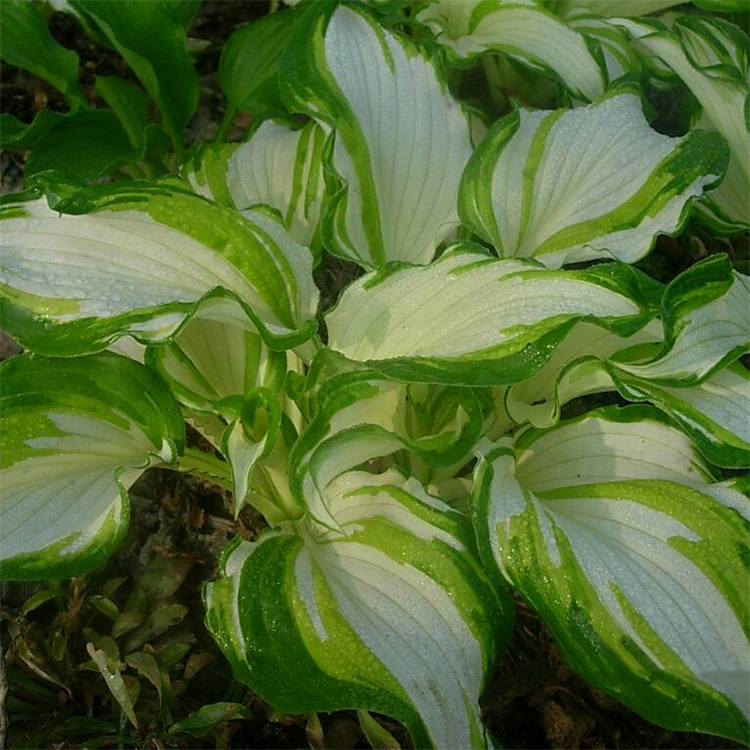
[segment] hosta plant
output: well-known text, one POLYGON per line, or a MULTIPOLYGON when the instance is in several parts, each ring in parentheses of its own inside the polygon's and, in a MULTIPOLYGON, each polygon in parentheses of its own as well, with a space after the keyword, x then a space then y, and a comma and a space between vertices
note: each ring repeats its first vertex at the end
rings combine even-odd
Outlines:
MULTIPOLYGON (((196 3, 153 0, 149 3, 73 0, 59 5, 94 37, 121 53, 137 78, 96 81, 105 108, 92 108, 77 87, 77 57, 47 38, 43 5, 5 0, 3 57, 61 87, 71 111, 4 123, 6 147, 29 148, 25 190, 3 200, 0 266, 2 326, 27 352, 2 364, 0 576, 11 581, 71 577, 102 564, 128 532, 128 487, 149 466, 192 472, 232 491, 232 511, 254 505, 269 527, 251 542, 237 537, 221 556, 219 577, 204 584, 206 623, 239 679, 278 709, 299 713, 351 708, 377 711, 403 722, 417 747, 465 748, 493 745, 479 702, 510 635, 514 589, 547 623, 567 661, 585 680, 655 723, 748 741, 749 526, 750 384, 742 356, 750 346, 750 282, 724 253, 710 254, 663 284, 642 270, 658 236, 693 231, 729 235, 747 229, 747 36, 732 21, 735 2, 701 2, 681 16, 626 17, 614 2, 300 2, 237 30, 223 49, 219 71, 228 109, 215 141, 185 149, 181 131, 194 109, 198 90, 185 39, 196 3), (324 312, 312 272, 333 255, 359 266, 359 275, 324 312), (655 127, 654 91, 693 109, 667 136, 655 127), (242 142, 224 142, 236 112, 250 112, 254 123, 242 142), (462 82, 482 74, 487 88, 466 102, 462 82), (212 453, 188 446, 186 423, 216 448, 212 453), (149 98, 160 114, 150 121, 149 98)), ((633 13, 664 12, 673 2, 633 2, 633 13)))

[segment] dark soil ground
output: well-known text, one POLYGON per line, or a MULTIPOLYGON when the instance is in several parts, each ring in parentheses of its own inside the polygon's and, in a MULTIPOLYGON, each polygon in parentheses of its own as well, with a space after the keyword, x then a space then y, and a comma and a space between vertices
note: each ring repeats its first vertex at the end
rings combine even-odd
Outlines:
MULTIPOLYGON (((262 527, 260 516, 249 508, 234 522, 225 493, 197 479, 164 470, 149 470, 132 489, 132 525, 126 542, 102 571, 61 584, 57 595, 28 612, 30 596, 38 595, 41 585, 3 584, 0 632, 8 688, 0 722, 10 719, 8 747, 90 747, 369 748, 354 711, 314 717, 279 714, 234 680, 202 622, 201 584, 216 577, 217 556, 234 533, 252 539, 262 527), (141 697, 135 705, 139 731, 117 724, 119 714, 98 673, 86 670, 85 642, 111 626, 100 608, 103 590, 124 612, 140 590, 148 592, 151 610, 161 603, 184 606, 185 615, 162 632, 150 635, 149 645, 170 665, 167 678, 173 695, 165 715, 148 680, 141 679, 141 697), (253 718, 218 723, 203 737, 168 732, 169 725, 206 704, 222 701, 243 703, 253 718), (80 717, 102 720, 103 725, 86 724, 80 717)), ((615 701, 584 682, 567 667, 542 620, 519 600, 513 636, 483 701, 486 722, 504 748, 730 748, 736 743, 705 735, 670 731, 646 722, 615 701)), ((197 62, 202 84, 201 104, 190 128, 190 139, 211 139, 221 118, 223 103, 217 80, 219 50, 234 29, 267 12, 266 2, 205 1, 191 30, 192 36, 210 43, 197 62)), ((748 237, 718 242, 694 227, 679 239, 661 238, 655 251, 640 265, 664 282, 710 252, 725 251, 748 273, 748 237)), ((91 41, 68 16, 56 15, 51 30, 59 41, 79 52, 83 88, 92 104, 97 104, 93 88, 94 74, 131 75, 119 56, 91 41)), ((23 72, 3 65, 1 86, 2 110, 29 122, 40 108, 66 110, 61 97, 45 83, 23 72)), ((347 265, 331 259, 318 272, 317 278, 329 303, 353 272, 347 265)), ((24 155, 6 152, 0 155, 0 177, 4 191, 19 189, 24 155)), ((409 746, 404 731, 392 721, 381 719, 403 748, 409 746)), ((0 340, 0 359, 17 351, 7 338, 0 340)), ((229 136, 240 137, 249 120, 240 116, 229 136)), ((126 653, 128 649, 126 634, 116 641, 126 653)))

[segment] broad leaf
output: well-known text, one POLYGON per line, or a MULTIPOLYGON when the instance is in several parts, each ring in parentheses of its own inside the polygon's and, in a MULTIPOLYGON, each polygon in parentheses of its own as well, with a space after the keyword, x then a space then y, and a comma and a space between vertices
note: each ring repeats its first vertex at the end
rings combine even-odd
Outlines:
POLYGON ((615 379, 619 392, 630 401, 650 401, 671 416, 674 420, 693 441, 706 459, 717 466, 738 469, 750 466, 750 373, 739 363, 717 372, 697 386, 672 388, 636 378, 629 378, 615 371, 615 379))
POLYGON ((617 390, 607 365, 616 368, 616 361, 635 346, 641 349, 642 356, 652 352, 662 342, 662 331, 658 321, 653 321, 627 339, 590 323, 580 323, 573 327, 545 364, 533 376, 514 384, 504 391, 504 405, 510 418, 518 424, 530 423, 536 427, 545 428, 557 424, 562 406, 575 398, 596 393, 617 390))
POLYGON ((622 364, 621 369, 629 374, 670 386, 682 386, 698 384, 722 367, 734 361, 750 349, 750 277, 734 271, 728 257, 716 254, 693 266, 675 278, 665 291, 661 315, 665 330, 663 349, 651 360, 642 364, 622 364))
POLYGON ((602 257, 634 262, 649 252, 658 234, 679 232, 687 219, 693 199, 720 179, 726 167, 727 151, 722 139, 715 134, 695 131, 682 138, 669 138, 649 128, 636 93, 617 88, 591 106, 572 110, 538 111, 517 110, 497 123, 471 158, 462 182, 459 207, 462 220, 506 257, 531 255, 550 267, 602 257))
POLYGON ((250 710, 243 705, 236 703, 221 702, 204 705, 184 718, 174 723, 169 730, 169 735, 188 733, 198 737, 202 737, 213 731, 214 727, 218 724, 235 720, 249 720, 253 718, 250 710))
POLYGON ((481 435, 483 420, 480 402, 472 389, 436 387, 408 387, 385 379, 376 372, 360 369, 354 372, 344 373, 326 380, 317 395, 315 417, 299 437, 290 455, 290 484, 298 503, 320 524, 340 530, 329 506, 324 488, 329 480, 370 460, 376 463, 405 448, 411 453, 409 468, 426 481, 433 480, 429 469, 451 467, 457 470, 466 462, 481 435))
POLYGON ((31 149, 45 134, 51 128, 65 118, 63 114, 44 109, 38 112, 31 123, 25 124, 12 115, 5 113, 0 114, 0 148, 11 150, 24 150, 31 149))
POLYGON ((539 4, 532 2, 506 2, 502 0, 438 0, 428 5, 417 14, 417 19, 428 26, 436 35, 438 40, 459 60, 470 60, 490 50, 504 53, 542 72, 559 79, 577 99, 592 101, 603 93, 606 81, 599 62, 587 44, 585 38, 539 4))
POLYGON ((184 424, 178 407, 162 380, 144 366, 115 354, 103 353, 91 357, 68 359, 48 359, 24 355, 5 361, 0 368, 3 384, 1 405, 0 518, 0 577, 13 580, 70 577, 101 564, 123 538, 129 517, 127 488, 149 464, 175 461, 184 446, 184 424))
MULTIPOLYGON (((599 44, 603 57, 608 80, 614 82, 626 75, 633 74, 640 77, 642 69, 640 57, 632 47, 629 37, 624 31, 613 24, 596 17, 585 14, 581 17, 572 17, 567 20, 568 25, 576 31, 599 44)), ((619 4, 622 13, 622 3, 619 4)))
POLYGON ((616 391, 629 402, 649 401, 670 415, 693 441, 706 459, 715 465, 730 468, 740 468, 750 465, 750 380, 747 370, 738 364, 716 372, 696 386, 670 387, 631 375, 622 369, 632 363, 636 354, 641 362, 649 357, 642 356, 657 347, 661 339, 658 325, 653 323, 627 339, 587 324, 580 324, 574 328, 541 370, 533 376, 508 388, 504 396, 504 406, 512 420, 520 424, 527 422, 544 429, 559 421, 562 406, 575 398, 599 392, 616 391))
POLYGON ((77 53, 60 45, 51 35, 36 3, 25 0, 3 0, 0 10, 0 22, 3 32, 1 57, 6 63, 25 69, 47 81, 62 92, 69 106, 76 108, 81 99, 78 83, 78 72, 79 62, 77 53))
POLYGON ((4 207, 4 243, 0 251, 0 299, 4 328, 32 351, 58 355, 80 354, 100 350, 127 333, 143 343, 168 340, 209 299, 233 299, 240 304, 221 307, 235 309, 235 325, 250 325, 277 347, 291 346, 309 337, 314 329, 317 294, 311 275, 312 259, 307 249, 296 244, 273 216, 257 211, 244 217, 166 182, 150 184, 138 183, 90 188, 50 210, 43 199, 4 207), (61 209, 78 215, 59 215, 61 209))
POLYGON ((79 179, 91 179, 112 171, 126 163, 136 162, 142 154, 133 145, 128 134, 118 118, 111 110, 86 110, 70 115, 51 127, 34 146, 24 168, 24 174, 26 178, 43 171, 56 170, 79 179))
POLYGON ((719 187, 710 193, 702 203, 706 208, 701 214, 715 231, 731 234, 746 231, 750 225, 748 217, 748 195, 750 191, 750 133, 747 115, 747 102, 750 91, 748 84, 748 40, 744 31, 722 19, 702 16, 685 16, 677 19, 671 31, 658 22, 632 21, 620 19, 616 22, 625 28, 641 47, 659 58, 679 76, 703 107, 699 126, 716 130, 725 137, 729 145, 731 156, 726 177, 719 187))
POLYGON ((100 32, 126 61, 159 108, 166 128, 178 150, 182 148, 182 130, 194 112, 197 104, 199 91, 197 75, 187 51, 186 30, 175 14, 169 3, 162 0, 151 0, 146 3, 135 0, 71 0, 72 9, 100 32))
POLYGON ((466 243, 446 253, 436 262, 425 268, 391 267, 362 277, 349 286, 332 312, 328 313, 329 346, 350 359, 364 363, 388 375, 409 381, 474 385, 506 384, 523 380, 538 370, 574 324, 585 319, 628 336, 654 316, 653 301, 658 292, 655 282, 624 264, 608 264, 581 271, 551 271, 531 261, 499 260, 476 251, 476 246, 466 243))
POLYGON ((655 321, 627 339, 585 323, 574 327, 544 366, 533 376, 514 385, 505 392, 504 405, 510 417, 518 423, 530 422, 537 427, 548 427, 557 422, 562 404, 589 393, 616 390, 629 401, 650 401, 671 416, 695 443, 706 458, 715 465, 730 468, 746 467, 750 459, 750 385, 746 369, 733 362, 750 347, 750 296, 746 278, 733 271, 727 257, 713 256, 687 269, 668 286, 662 301, 663 328, 655 321))
POLYGON ((750 589, 747 566, 750 508, 746 497, 729 488, 710 484, 708 470, 683 434, 663 422, 658 413, 635 406, 622 410, 604 409, 546 431, 525 431, 514 444, 502 443, 482 457, 476 471, 474 514, 482 558, 518 589, 547 622, 568 662, 587 681, 623 702, 651 721, 676 729, 708 732, 744 741, 748 733, 748 593, 750 589))
POLYGON ((437 64, 408 39, 382 29, 364 9, 322 2, 319 8, 311 9, 300 19, 283 64, 282 91, 291 109, 310 115, 333 130, 329 164, 337 177, 329 187, 334 191, 327 205, 323 229, 324 247, 365 267, 377 267, 388 261, 430 262, 439 243, 457 227, 456 193, 461 174, 472 149, 468 121, 449 92, 437 64))
POLYGON ((145 141, 144 132, 150 121, 149 112, 149 98, 146 92, 135 84, 128 80, 112 76, 97 76, 95 82, 95 88, 97 96, 104 100, 117 116, 125 130, 132 145, 136 148, 141 149, 145 141))
POLYGON ((326 134, 314 121, 295 131, 283 124, 267 119, 252 135, 246 143, 226 145, 219 149, 207 148, 197 153, 188 164, 187 177, 196 191, 214 200, 242 211, 258 204, 270 205, 282 214, 284 224, 294 239, 301 244, 310 246, 317 231, 324 191, 323 166, 323 150, 326 134))
POLYGON ((188 409, 206 412, 221 412, 220 401, 226 403, 230 409, 233 400, 238 407, 247 393, 260 385, 276 392, 281 388, 286 371, 287 352, 268 350, 260 334, 249 325, 236 325, 237 313, 235 304, 220 301, 206 306, 192 318, 169 345, 152 346, 147 350, 146 362, 160 373, 181 403, 188 409))
POLYGON ((330 532, 305 520, 268 532, 255 543, 238 541, 225 551, 222 578, 206 587, 207 625, 232 665, 236 676, 278 709, 295 713, 355 708, 378 711, 405 723, 417 747, 486 747, 478 705, 485 678, 507 638, 511 606, 506 594, 491 587, 472 555, 472 532, 465 518, 394 471, 381 476, 351 471, 326 486, 330 506, 344 533, 330 532))
POLYGON ((233 113, 239 110, 257 111, 272 110, 279 111, 283 110, 279 89, 279 68, 282 54, 293 32, 300 11, 287 8, 268 14, 253 22, 234 31, 222 48, 219 66, 219 81, 227 99, 227 110, 233 113))

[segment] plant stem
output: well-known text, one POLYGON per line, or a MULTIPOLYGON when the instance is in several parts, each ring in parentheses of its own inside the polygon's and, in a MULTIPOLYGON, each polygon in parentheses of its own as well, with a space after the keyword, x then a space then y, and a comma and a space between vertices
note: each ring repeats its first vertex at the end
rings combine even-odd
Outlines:
POLYGON ((184 162, 186 153, 182 138, 180 133, 170 126, 169 129, 169 134, 173 145, 174 153, 180 165, 184 162))
POLYGON ((214 140, 214 143, 218 144, 223 142, 232 123, 237 110, 234 108, 227 108, 224 113, 214 140))

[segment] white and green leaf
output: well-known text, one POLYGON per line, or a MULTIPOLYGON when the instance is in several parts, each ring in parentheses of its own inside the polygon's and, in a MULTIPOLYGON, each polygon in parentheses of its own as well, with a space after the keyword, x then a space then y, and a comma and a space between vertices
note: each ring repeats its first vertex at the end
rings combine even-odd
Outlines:
POLYGON ((578 100, 592 101, 602 94, 606 85, 606 79, 599 61, 588 45, 584 36, 571 28, 557 16, 535 2, 507 2, 500 0, 438 0, 429 4, 417 14, 417 20, 429 27, 443 46, 458 60, 471 60, 488 51, 501 52, 535 69, 560 80, 578 100))
POLYGON ((750 191, 750 125, 747 118, 747 100, 750 93, 748 82, 748 40, 744 31, 723 19, 705 16, 683 16, 676 20, 671 30, 655 21, 617 19, 616 23, 625 29, 640 47, 650 54, 656 56, 679 76, 702 106, 700 126, 720 132, 729 144, 730 160, 726 176, 722 183, 700 203, 702 215, 714 231, 730 234, 746 231, 750 225, 748 214, 748 195, 750 191))
POLYGON ((648 401, 667 413, 694 442, 704 457, 715 465, 728 468, 740 468, 750 465, 750 382, 747 371, 738 363, 717 371, 697 385, 672 387, 633 376, 623 370, 635 357, 656 348, 661 340, 658 324, 654 322, 627 339, 587 324, 577 325, 540 371, 530 378, 508 387, 504 395, 504 406, 509 416, 518 424, 530 423, 537 428, 547 428, 557 423, 563 406, 574 399, 595 393, 617 391, 624 398, 632 402, 648 401))
MULTIPOLYGON (((281 428, 282 412, 274 393, 267 388, 259 387, 249 392, 245 397, 235 419, 231 421, 223 433, 221 440, 221 450, 231 464, 235 516, 236 518, 250 495, 253 471, 274 449, 281 428)), ((283 515, 275 515, 268 522, 274 522, 283 515)))
POLYGON ((650 401, 671 416, 696 445, 704 457, 713 464, 721 467, 738 469, 750 466, 750 374, 739 362, 713 374, 697 386, 673 388, 637 378, 628 378, 615 370, 615 381, 619 392, 630 401, 650 401))
POLYGON ((661 316, 665 331, 663 348, 652 360, 643 363, 619 365, 622 371, 636 377, 669 386, 685 386, 698 384, 718 370, 731 363, 750 349, 750 277, 733 270, 731 263, 726 255, 714 255, 691 267, 674 279, 665 292, 662 302, 661 316))
POLYGON ((696 130, 681 138, 666 137, 651 129, 644 117, 638 92, 616 87, 592 105, 571 110, 541 111, 517 110, 496 124, 469 161, 460 188, 459 211, 464 222, 483 238, 495 246, 502 257, 534 257, 550 267, 598 258, 615 258, 631 263, 648 254, 659 234, 677 234, 685 224, 694 198, 723 177, 728 152, 721 136, 696 130))
POLYGON ((103 353, 89 357, 52 359, 24 355, 5 361, 0 369, 3 385, 0 401, 0 577, 12 580, 70 577, 102 564, 124 537, 129 517, 127 488, 150 464, 175 462, 184 447, 184 425, 178 405, 163 382, 145 366, 115 354, 103 353))
POLYGON ((748 732, 748 631, 748 537, 750 509, 747 497, 727 486, 712 484, 709 470, 684 434, 667 424, 658 411, 636 406, 621 410, 603 409, 546 431, 526 430, 514 443, 503 442, 480 458, 475 477, 474 518, 483 560, 497 569, 544 617, 569 663, 587 681, 623 702, 651 721, 676 729, 707 732, 743 741, 748 732))
POLYGON ((267 204, 281 213, 285 227, 297 243, 310 246, 317 230, 325 187, 323 175, 323 152, 326 136, 325 131, 314 122, 310 122, 300 129, 294 130, 282 123, 267 119, 253 133, 246 143, 204 148, 196 152, 187 166, 187 177, 195 190, 210 199, 242 211, 258 204, 267 204))
POLYGON ((317 231, 325 188, 323 176, 323 149, 325 141, 325 131, 313 121, 298 130, 293 130, 282 124, 267 120, 253 134, 247 143, 240 144, 228 163, 227 184, 235 205, 241 211, 259 203, 270 204, 282 213, 284 224, 294 239, 301 244, 310 246, 317 231))
POLYGON ((312 279, 312 259, 308 250, 295 242, 272 215, 258 209, 243 216, 167 183, 90 187, 51 209, 43 199, 5 206, 0 214, 4 239, 0 254, 0 305, 5 329, 32 351, 57 355, 81 354, 100 350, 125 334, 143 343, 168 341, 208 299, 230 299, 238 302, 236 324, 252 326, 277 348, 292 346, 310 337, 316 326, 314 317, 318 294, 312 279))
POLYGON ((504 391, 504 406, 510 418, 518 424, 529 423, 538 428, 546 428, 558 423, 562 406, 576 398, 597 393, 617 390, 608 366, 613 359, 634 347, 650 346, 647 352, 662 340, 661 327, 657 321, 653 321, 627 339, 589 323, 581 323, 573 327, 542 368, 530 377, 512 385, 504 391))
POLYGON ((290 485, 299 505, 320 524, 341 531, 329 506, 325 487, 332 479, 369 461, 374 466, 385 460, 393 464, 392 455, 407 448, 411 456, 411 469, 418 460, 421 468, 442 468, 460 466, 467 461, 482 433, 483 417, 479 400, 470 389, 434 389, 433 393, 422 394, 425 402, 403 384, 384 379, 378 372, 361 369, 329 378, 318 392, 316 416, 301 434, 290 455, 290 485))
POLYGON ((291 523, 252 542, 237 541, 224 553, 222 578, 206 586, 207 625, 230 662, 236 676, 276 708, 295 713, 355 708, 376 711, 397 719, 407 727, 417 747, 484 747, 488 744, 477 704, 487 675, 508 637, 511 605, 506 593, 491 586, 474 557, 471 529, 465 517, 429 495, 419 484, 393 471, 379 476, 357 471, 344 474, 326 486, 330 507, 343 533, 330 532, 306 520, 291 523))
POLYGON ((248 392, 261 386, 277 393, 284 383, 288 352, 269 350, 261 336, 250 324, 238 325, 237 304, 227 300, 210 301, 192 317, 170 344, 148 347, 145 361, 158 371, 167 382, 178 400, 188 409, 213 413, 222 413, 220 402, 239 404, 248 392))
POLYGON ((323 3, 300 18, 283 64, 283 93, 291 109, 310 115, 332 133, 327 156, 330 171, 329 197, 324 210, 322 236, 325 248, 368 268, 377 267, 389 261, 430 262, 439 243, 458 227, 456 193, 462 172, 472 150, 469 122, 450 93, 437 63, 409 39, 384 29, 363 8, 323 3))
POLYGON ((566 20, 569 27, 588 38, 593 40, 600 46, 608 79, 612 83, 629 74, 640 75, 642 67, 640 57, 633 48, 628 35, 621 29, 615 25, 598 17, 584 14, 580 17, 571 17, 566 20))
POLYGON ((535 374, 574 324, 586 320, 627 336, 645 325, 655 314, 656 283, 625 264, 607 264, 580 271, 552 270, 528 260, 500 260, 479 252, 477 246, 465 242, 442 255, 440 259, 428 267, 389 267, 356 280, 342 295, 336 308, 327 315, 330 347, 353 361, 363 362, 386 375, 408 381, 471 385, 496 385, 517 382, 535 374))

